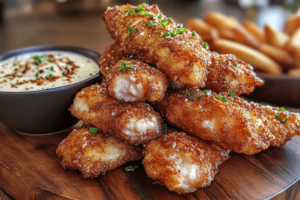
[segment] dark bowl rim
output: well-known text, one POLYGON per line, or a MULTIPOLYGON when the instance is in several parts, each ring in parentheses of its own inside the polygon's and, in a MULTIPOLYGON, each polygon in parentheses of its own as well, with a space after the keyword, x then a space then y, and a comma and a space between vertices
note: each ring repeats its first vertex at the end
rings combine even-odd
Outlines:
MULTIPOLYGON (((74 51, 68 50, 62 50, 49 49, 47 50, 47 48, 70 48, 88 52, 90 52, 96 55, 100 58, 101 54, 97 52, 92 50, 80 47, 73 46, 55 45, 39 45, 41 46, 36 46, 20 48, 5 52, 1 53, 0 54, 0 61, 4 61, 14 56, 19 55, 25 54, 27 53, 22 51, 26 51, 35 52, 42 51, 63 51, 76 53, 86 57, 88 57, 88 56, 82 54, 74 51), (13 54, 13 55, 4 59, 1 58, 6 55, 8 54, 13 54), (20 52, 19 54, 17 53, 20 52)), ((69 87, 75 87, 78 85, 82 84, 83 82, 87 82, 91 80, 101 76, 101 69, 99 66, 99 72, 93 76, 78 82, 70 84, 63 86, 47 89, 34 91, 12 92, 6 92, 0 91, 0 95, 6 95, 4 94, 15 95, 27 94, 26 95, 41 93, 48 93, 63 90, 69 87)), ((99 62, 89 57, 90 59, 92 59, 95 63, 99 65, 99 62)))

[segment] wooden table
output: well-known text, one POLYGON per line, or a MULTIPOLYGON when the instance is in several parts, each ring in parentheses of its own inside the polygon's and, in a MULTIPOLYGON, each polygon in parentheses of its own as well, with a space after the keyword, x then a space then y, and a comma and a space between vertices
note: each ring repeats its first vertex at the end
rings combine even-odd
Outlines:
MULTIPOLYGON (((62 5, 58 6, 52 2, 46 1, 34 7, 30 14, 19 16, 20 10, 12 9, 7 11, 4 26, 0 26, 0 52, 11 50, 17 48, 29 46, 53 44, 54 45, 68 45, 84 47, 103 53, 106 46, 112 43, 113 41, 107 31, 101 16, 107 6, 117 4, 117 1, 94 3, 97 1, 75 1, 71 4, 62 5)), ((189 17, 203 17, 205 10, 217 10, 235 16, 239 19, 247 18, 254 19, 253 13, 243 12, 237 8, 233 8, 225 4, 221 1, 213 1, 209 3, 205 0, 201 5, 201 1, 190 1, 184 4, 179 1, 171 4, 166 1, 161 1, 159 5, 166 15, 171 16, 181 23, 185 23, 189 17), (183 5, 186 9, 181 9, 183 5)), ((295 185, 273 199, 300 199, 300 184, 298 181, 295 185)), ((8 200, 13 199, 0 189, 0 200, 8 200)), ((134 4, 141 3, 138 1, 130 1, 134 4)), ((150 2, 155 4, 155 1, 150 2)))

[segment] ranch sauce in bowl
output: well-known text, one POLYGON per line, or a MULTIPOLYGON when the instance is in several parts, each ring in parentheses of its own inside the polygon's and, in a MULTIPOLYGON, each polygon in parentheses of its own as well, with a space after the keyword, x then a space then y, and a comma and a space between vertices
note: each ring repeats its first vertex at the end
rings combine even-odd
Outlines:
POLYGON ((55 88, 79 82, 89 78, 99 73, 100 69, 97 63, 96 63, 91 59, 79 54, 63 51, 50 51, 48 52, 39 52, 27 54, 23 54, 18 56, 12 57, 4 61, 0 62, 0 92, 18 92, 35 91, 55 88))

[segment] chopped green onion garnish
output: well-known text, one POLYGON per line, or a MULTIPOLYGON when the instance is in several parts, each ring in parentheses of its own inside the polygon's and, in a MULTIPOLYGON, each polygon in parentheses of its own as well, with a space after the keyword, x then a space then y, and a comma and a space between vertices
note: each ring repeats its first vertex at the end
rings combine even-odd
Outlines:
POLYGON ((202 95, 198 94, 196 94, 195 97, 198 98, 202 97, 202 95))
POLYGON ((281 117, 281 122, 285 124, 289 118, 289 116, 286 116, 285 120, 284 121, 281 117))
POLYGON ((146 26, 151 26, 152 24, 151 20, 150 22, 149 20, 146 24, 146 26))
POLYGON ((37 66, 38 65, 42 63, 41 57, 39 56, 34 56, 34 58, 36 62, 37 66))
POLYGON ((190 93, 187 92, 183 95, 188 95, 190 93))
POLYGON ((210 68, 207 68, 208 71, 210 71, 210 68))
POLYGON ((131 27, 127 27, 128 32, 129 30, 129 35, 131 36, 135 30, 135 29, 131 27))
POLYGON ((225 62, 226 61, 221 61, 219 62, 224 64, 225 62))
POLYGON ((151 27, 156 27, 158 25, 156 24, 152 24, 151 27))
POLYGON ((208 43, 204 42, 203 44, 203 48, 207 49, 208 47, 208 43))
POLYGON ((275 114, 275 117, 278 118, 281 116, 279 114, 275 114))
POLYGON ((167 128, 168 130, 167 124, 163 124, 163 128, 165 133, 167 133, 167 128))
POLYGON ((155 33, 159 33, 163 31, 161 30, 157 30, 159 31, 155 31, 155 33))
POLYGON ((184 32, 188 32, 187 29, 183 28, 178 31, 179 33, 180 34, 184 32))
POLYGON ((230 101, 228 100, 224 97, 222 97, 222 100, 225 102, 230 104, 230 101))
POLYGON ((166 28, 166 27, 168 23, 168 21, 166 20, 162 20, 161 23, 164 28, 166 28))
POLYGON ((127 14, 131 15, 134 15, 135 14, 135 10, 131 9, 129 13, 127 14))
POLYGON ((236 96, 233 92, 229 92, 229 95, 233 98, 237 97, 236 96))
POLYGON ((149 16, 150 17, 155 18, 155 15, 151 14, 152 13, 145 12, 145 16, 149 16))
POLYGON ((97 134, 98 130, 97 128, 93 127, 92 126, 89 130, 89 132, 95 135, 97 134))
POLYGON ((39 78, 39 74, 38 71, 35 75, 36 78, 39 78))
POLYGON ((214 51, 213 52, 214 54, 218 54, 218 52, 214 51))
POLYGON ((49 74, 49 77, 51 78, 55 77, 51 74, 49 74))
POLYGON ((139 167, 137 166, 132 167, 134 166, 129 166, 124 169, 129 172, 129 171, 133 171, 137 168, 139 167))
POLYGON ((54 71, 54 67, 52 65, 50 68, 51 71, 54 71))
POLYGON ((222 99, 224 97, 222 95, 218 94, 217 97, 218 99, 222 99))
POLYGON ((170 36, 168 32, 163 32, 165 33, 161 36, 164 37, 170 36))
POLYGON ((236 67, 239 65, 235 62, 234 65, 236 67))
POLYGON ((160 19, 163 17, 160 15, 157 17, 160 19))
POLYGON ((211 90, 205 90, 203 91, 206 95, 210 96, 212 92, 211 90))
POLYGON ((50 62, 53 60, 50 58, 48 58, 47 61, 50 62))
POLYGON ((168 21, 171 21, 172 19, 173 18, 169 18, 168 21))
POLYGON ((280 110, 281 112, 285 112, 286 111, 284 107, 281 107, 280 110))
POLYGON ((179 24, 178 23, 177 28, 181 28, 183 25, 184 24, 179 24))
POLYGON ((124 13, 130 12, 129 11, 128 9, 127 10, 126 9, 124 13))
POLYGON ((17 71, 18 69, 19 68, 15 68, 14 71, 17 71))
POLYGON ((124 61, 122 61, 121 64, 121 69, 120 67, 119 71, 126 71, 128 69, 134 69, 134 68, 131 63, 129 66, 125 66, 128 64, 124 61))
POLYGON ((170 29, 169 33, 170 31, 170 36, 173 37, 175 37, 177 34, 177 30, 176 30, 171 31, 170 29))
POLYGON ((196 36, 196 35, 195 31, 192 31, 192 36, 196 36))

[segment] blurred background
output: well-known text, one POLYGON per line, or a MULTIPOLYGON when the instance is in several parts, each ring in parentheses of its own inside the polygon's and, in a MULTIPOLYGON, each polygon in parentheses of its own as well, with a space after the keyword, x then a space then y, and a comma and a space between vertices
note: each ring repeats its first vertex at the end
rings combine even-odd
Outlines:
POLYGON ((300 0, 150 0, 141 1, 137 0, 45 0, 0 0, 0 52, 6 51, 21 47, 37 45, 54 44, 78 46, 88 48, 103 53, 107 45, 113 41, 107 32, 106 28, 101 16, 108 6, 130 3, 135 5, 144 2, 150 4, 158 4, 160 8, 166 16, 172 16, 176 21, 185 24, 190 17, 203 19, 206 11, 217 11, 229 16, 233 16, 241 22, 246 19, 256 22, 261 29, 265 24, 270 23, 277 29, 282 29, 287 18, 293 13, 297 12, 300 2, 300 0))

